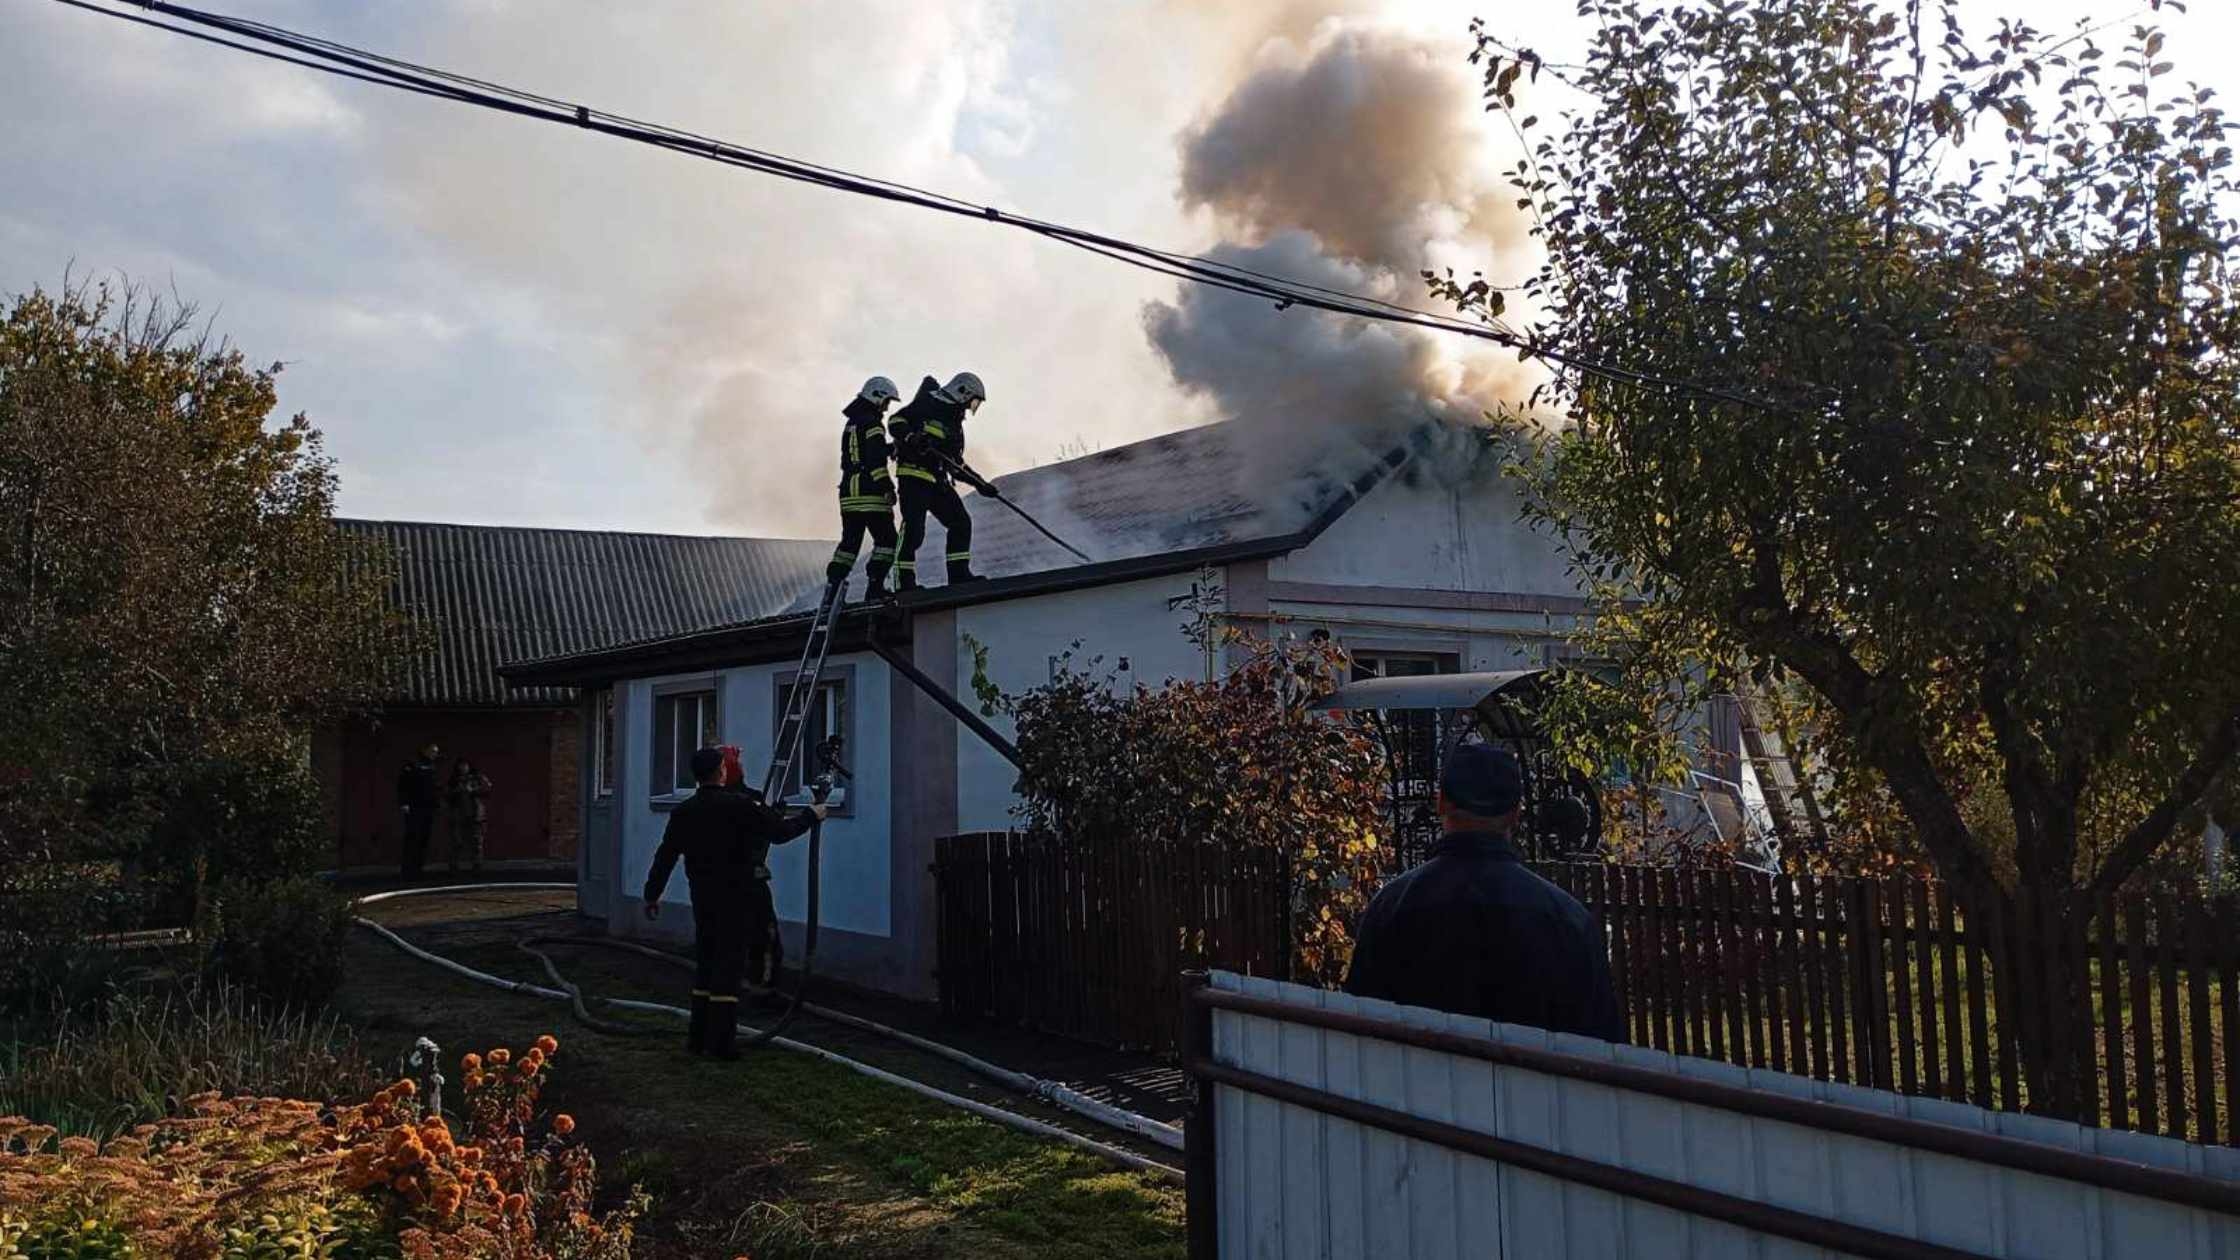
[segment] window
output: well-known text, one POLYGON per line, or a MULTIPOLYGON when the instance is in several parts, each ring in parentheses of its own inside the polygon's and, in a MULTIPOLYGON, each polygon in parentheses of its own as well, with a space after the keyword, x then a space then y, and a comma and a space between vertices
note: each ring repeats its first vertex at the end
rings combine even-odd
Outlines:
POLYGON ((656 796, 687 794, 696 788, 690 765, 692 753, 701 747, 716 744, 720 738, 715 691, 703 690, 656 695, 652 727, 653 752, 650 791, 656 796))
POLYGON ((1424 676, 1455 672, 1459 669, 1456 656, 1445 654, 1375 651, 1349 651, 1352 664, 1352 682, 1371 678, 1424 676))
MULTIPOLYGON (((780 790, 783 799, 808 801, 806 783, 817 771, 811 764, 819 745, 835 735, 843 741, 840 759, 843 765, 849 760, 845 744, 852 739, 852 666, 829 672, 816 684, 816 694, 808 712, 797 758, 780 790)), ((774 679, 773 741, 781 727, 794 691, 791 677, 774 679)), ((849 780, 836 772, 833 792, 827 801, 833 813, 847 814, 849 780)))
MULTIPOLYGON (((1391 710, 1380 715, 1379 732, 1387 751, 1394 788, 1397 816, 1416 829, 1435 828, 1429 806, 1435 795, 1443 748, 1454 731, 1452 721, 1442 712, 1427 710, 1391 710)), ((1419 677, 1460 671, 1460 654, 1365 648, 1348 648, 1352 682, 1373 678, 1419 677)))
POLYGON ((593 725, 593 770, 595 794, 600 797, 611 796, 615 789, 616 777, 614 738, 615 734, 615 692, 610 689, 601 694, 598 702, 596 719, 593 725))

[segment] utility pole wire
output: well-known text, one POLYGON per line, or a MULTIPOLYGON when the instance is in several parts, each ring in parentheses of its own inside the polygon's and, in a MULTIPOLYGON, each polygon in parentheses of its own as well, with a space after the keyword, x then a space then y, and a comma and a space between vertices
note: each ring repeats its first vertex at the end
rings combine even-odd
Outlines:
POLYGON ((1159 274, 1268 300, 1281 310, 1296 306, 1376 322, 1395 324, 1483 340, 1617 384, 1680 391, 1714 401, 1765 410, 1788 411, 1794 408, 1717 385, 1637 371, 1571 354, 1518 332, 1496 320, 1474 323, 1369 296, 1320 286, 1201 256, 1164 250, 1101 233, 1013 213, 908 185, 808 162, 398 59, 272 25, 157 0, 115 0, 192 26, 174 25, 92 0, 54 0, 60 4, 344 78, 546 122, 588 130, 794 181, 1015 228, 1159 274), (195 29, 193 25, 227 33, 233 40, 195 29))

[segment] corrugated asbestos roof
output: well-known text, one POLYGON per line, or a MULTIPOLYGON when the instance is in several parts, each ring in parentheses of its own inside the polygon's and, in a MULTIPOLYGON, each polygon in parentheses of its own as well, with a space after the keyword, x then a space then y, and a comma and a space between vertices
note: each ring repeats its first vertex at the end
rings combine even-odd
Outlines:
MULTIPOLYGON (((1325 514, 1343 510, 1360 490, 1351 481, 1370 468, 1380 475, 1398 465, 1390 450, 1412 441, 1404 432, 1376 449, 1338 435, 1280 431, 1233 421, 1169 433, 1106 451, 995 478, 1002 495, 1101 564, 1282 538, 1307 528, 1325 514)), ((1002 504, 970 492, 963 498, 973 521, 974 571, 998 579, 1079 567, 1084 563, 1055 544, 1002 504)), ((941 583, 943 543, 935 522, 919 560, 921 581, 932 587, 941 583)), ((798 613, 814 610, 813 591, 785 610, 798 613)))
MULTIPOLYGON (((850 608, 840 628, 868 633, 872 622, 917 612, 1118 582, 1282 553, 1305 545, 1390 475, 1410 476, 1410 460, 1436 444, 1440 430, 1428 424, 1394 438, 1380 450, 1346 435, 1315 448, 1311 438, 1269 441, 1269 433, 1225 424, 1174 433, 1106 452, 999 478, 998 488, 1094 557, 1085 564, 1048 541, 1002 505, 973 494, 965 498, 975 522, 975 567, 990 580, 950 590, 940 585, 942 543, 931 542, 920 559, 931 585, 891 606, 850 608), (1265 486, 1256 499, 1245 491, 1265 486)), ((806 589, 781 614, 738 624, 669 633, 596 651, 513 658, 506 667, 513 676, 540 682, 595 682, 668 668, 700 668, 798 649, 798 635, 815 606, 816 589, 806 589)))
POLYGON ((562 687, 509 688, 496 672, 504 662, 564 655, 763 617, 786 608, 801 591, 818 589, 834 544, 828 541, 682 536, 344 519, 338 528, 387 543, 398 559, 397 600, 434 630, 434 650, 411 663, 398 703, 465 706, 570 703, 574 692, 562 687))

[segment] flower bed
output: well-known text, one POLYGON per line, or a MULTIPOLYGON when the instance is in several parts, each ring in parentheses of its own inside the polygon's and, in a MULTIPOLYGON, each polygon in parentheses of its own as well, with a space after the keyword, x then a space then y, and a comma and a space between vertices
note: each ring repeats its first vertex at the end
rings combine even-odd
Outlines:
POLYGON ((464 1108, 460 1122, 423 1114, 413 1081, 398 1081, 363 1103, 332 1107, 306 1100, 199 1095, 186 1101, 185 1115, 138 1127, 104 1145, 17 1118, 0 1118, 0 1260, 115 1257, 252 1258, 492 1257, 507 1260, 624 1260, 643 1196, 602 1214, 595 1210, 596 1168, 590 1152, 572 1139, 574 1121, 565 1114, 546 1116, 538 1101, 559 1045, 545 1036, 517 1055, 503 1048, 466 1057, 464 1108))

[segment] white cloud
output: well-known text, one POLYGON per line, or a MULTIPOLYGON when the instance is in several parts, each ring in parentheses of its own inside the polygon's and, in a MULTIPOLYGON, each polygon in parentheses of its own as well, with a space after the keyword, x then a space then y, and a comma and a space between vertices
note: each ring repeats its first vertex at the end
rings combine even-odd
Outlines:
MULTIPOLYGON (((1173 283, 1009 230, 810 189, 601 137, 355 85, 52 5, 0 4, 0 166, 11 182, 0 230, 0 292, 57 281, 64 267, 123 269, 201 300, 254 359, 288 359, 282 407, 309 411, 343 462, 345 508, 370 514, 651 529, 829 533, 835 411, 864 376, 980 371, 994 395, 973 426, 977 461, 992 473, 1043 460, 1076 439, 1104 447, 1209 418, 1209 403, 1182 395, 1140 326, 1145 302, 1174 298, 1173 283)), ((854 4, 617 5, 586 0, 432 0, 416 6, 339 6, 306 0, 227 0, 227 10, 798 156, 1177 248, 1210 247, 1217 225, 1180 205, 1177 139, 1276 38, 1304 46, 1325 17, 1373 11, 1385 21, 1452 36, 1483 6, 1461 0, 1281 0, 1045 5, 1008 0, 867 0, 854 4)), ((1568 5, 1513 18, 1543 33, 1569 29, 1568 5)), ((1433 240, 1469 266, 1469 232, 1433 223, 1433 240)))

